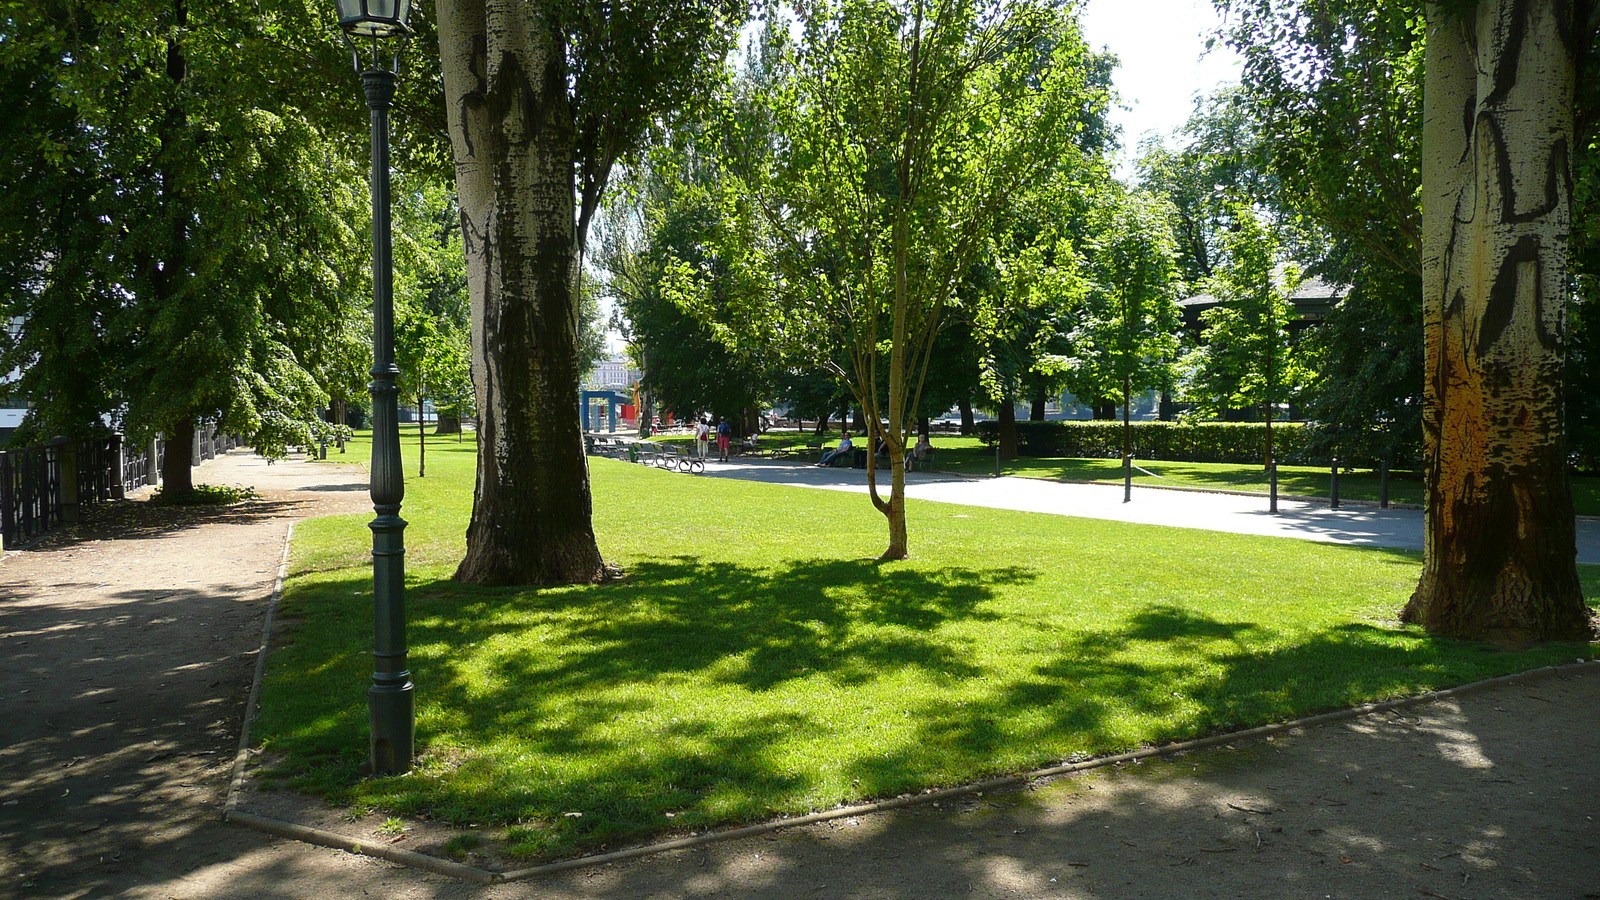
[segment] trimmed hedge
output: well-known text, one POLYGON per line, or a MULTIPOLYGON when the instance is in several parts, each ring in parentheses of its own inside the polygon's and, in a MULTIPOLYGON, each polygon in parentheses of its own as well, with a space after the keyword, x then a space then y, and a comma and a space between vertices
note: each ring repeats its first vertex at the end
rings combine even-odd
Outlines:
MULTIPOLYGON (((1136 459, 1190 462, 1259 463, 1264 457, 1265 423, 1143 421, 1132 423, 1132 450, 1136 459)), ((1120 458, 1122 442, 1122 422, 1106 420, 1079 420, 1075 421, 1017 422, 1020 455, 1035 457, 1120 458)), ((1281 464, 1315 464, 1324 460, 1306 456, 1312 433, 1300 422, 1278 422, 1273 425, 1275 455, 1281 464)), ((978 438, 991 447, 998 439, 998 423, 992 420, 977 423, 978 438)))

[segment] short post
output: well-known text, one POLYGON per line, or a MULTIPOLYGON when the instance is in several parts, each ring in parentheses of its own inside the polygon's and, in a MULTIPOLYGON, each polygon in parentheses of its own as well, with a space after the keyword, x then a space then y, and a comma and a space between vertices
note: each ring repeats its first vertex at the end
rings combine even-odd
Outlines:
POLYGON ((1387 458, 1380 460, 1380 508, 1385 509, 1389 509, 1389 463, 1387 458))
POLYGON ((1270 492, 1269 495, 1269 512, 1275 515, 1279 513, 1278 504, 1278 477, 1276 464, 1275 460, 1268 462, 1270 492))
POLYGON ((327 460, 328 444, 328 440, 326 436, 320 438, 319 445, 318 460, 327 460))
POLYGON ((1131 502, 1132 466, 1133 455, 1129 453, 1124 455, 1123 459, 1124 469, 1124 496, 1123 503, 1131 502))
POLYGON ((1001 471, 1001 446, 998 440, 995 445, 994 477, 1000 477, 1001 471))
POLYGON ((1330 493, 1330 509, 1340 509, 1339 481, 1339 458, 1333 457, 1331 464, 1330 493))
POLYGON ((146 449, 146 479, 144 483, 151 486, 159 484, 160 476, 161 436, 151 438, 146 449))

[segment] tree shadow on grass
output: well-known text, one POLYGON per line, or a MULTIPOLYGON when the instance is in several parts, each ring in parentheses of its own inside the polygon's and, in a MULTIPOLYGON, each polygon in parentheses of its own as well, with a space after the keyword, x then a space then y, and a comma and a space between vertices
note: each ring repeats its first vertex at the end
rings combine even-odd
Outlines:
POLYGON ((1258 623, 1225 621, 1176 606, 1157 604, 1136 613, 1122 628, 1065 635, 1050 658, 1001 687, 977 716, 970 707, 938 701, 921 709, 919 738, 905 745, 909 758, 885 756, 859 762, 860 781, 868 785, 882 773, 915 769, 942 755, 960 751, 975 759, 1021 748, 1038 748, 1030 768, 1240 729, 1545 665, 1571 661, 1572 647, 1552 646, 1521 652, 1427 637, 1416 630, 1348 622, 1315 632, 1289 634, 1258 623))
MULTIPOLYGON (((962 781, 1266 722, 1553 662, 1548 654, 1501 654, 1377 624, 1343 623, 1317 629, 1236 620, 1169 602, 1145 604, 1107 628, 1038 632, 1039 650, 984 663, 975 650, 1003 611, 989 605, 1001 586, 1031 584, 1041 573, 1021 568, 912 572, 861 561, 797 560, 766 569, 673 556, 638 562, 627 582, 593 588, 522 591, 475 589, 440 581, 415 584, 411 633, 425 758, 417 775, 357 784, 366 710, 350 696, 330 698, 328 672, 365 669, 365 636, 359 624, 365 585, 350 577, 292 592, 290 605, 304 615, 266 704, 311 703, 282 721, 272 741, 299 754, 307 788, 458 822, 520 821, 524 852, 544 859, 681 829, 699 829, 962 781), (898 678, 913 686, 911 694, 894 694, 898 678)), ((1008 630, 1035 633, 1033 622, 1011 621, 1008 630)))
MULTIPOLYGON (((1039 573, 1019 567, 915 572, 859 560, 807 559, 759 568, 682 556, 639 561, 624 582, 587 588, 532 591, 472 588, 440 580, 410 586, 410 639, 424 745, 438 733, 468 736, 462 743, 519 742, 536 756, 607 760, 581 784, 561 775, 528 779, 501 769, 499 759, 469 752, 449 764, 455 773, 429 793, 432 812, 454 820, 483 821, 510 807, 526 811, 515 818, 544 820, 550 848, 590 844, 616 833, 638 834, 668 824, 663 811, 686 808, 679 826, 743 820, 771 815, 773 799, 806 795, 810 775, 775 762, 775 746, 826 736, 828 709, 754 704, 727 715, 705 708, 659 713, 656 699, 679 689, 726 703, 783 690, 803 679, 840 691, 901 671, 949 685, 984 674, 971 660, 970 638, 940 632, 945 624, 997 619, 985 606, 1002 586, 1030 583, 1039 573), (617 727, 620 718, 654 721, 643 740, 637 727, 617 727), (564 816, 587 809, 604 815, 564 816)), ((293 622, 275 649, 262 735, 299 753, 303 787, 344 795, 355 780, 364 741, 365 711, 334 692, 340 679, 356 679, 365 666, 364 580, 353 573, 292 586, 284 609, 293 622)), ((386 801, 401 811, 421 811, 396 792, 386 801)))

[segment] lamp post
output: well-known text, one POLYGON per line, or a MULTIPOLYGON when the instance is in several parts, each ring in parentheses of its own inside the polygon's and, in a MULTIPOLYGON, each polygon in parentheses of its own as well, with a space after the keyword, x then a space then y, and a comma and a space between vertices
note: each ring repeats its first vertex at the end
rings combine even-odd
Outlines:
POLYGON ((407 658, 404 609, 404 520, 399 516, 404 490, 400 459, 394 345, 388 144, 388 112, 393 98, 399 55, 411 33, 407 23, 411 0, 336 0, 340 27, 352 52, 371 114, 371 197, 373 213, 373 364, 370 389, 373 406, 373 435, 370 490, 376 516, 370 525, 373 535, 374 613, 374 674, 368 691, 370 718, 369 760, 372 774, 407 772, 411 768, 414 754, 414 698, 407 658), (391 48, 386 61, 383 52, 385 45, 391 48))

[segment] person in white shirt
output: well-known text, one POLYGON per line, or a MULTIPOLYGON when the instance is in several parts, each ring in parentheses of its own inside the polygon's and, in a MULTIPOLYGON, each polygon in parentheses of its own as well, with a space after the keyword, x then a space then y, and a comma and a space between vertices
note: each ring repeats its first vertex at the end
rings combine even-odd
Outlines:
POLYGON ((696 427, 695 435, 697 456, 704 458, 709 457, 710 428, 707 419, 702 417, 696 427))

